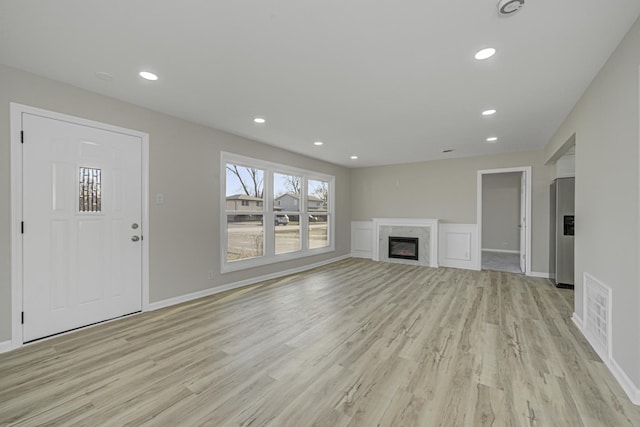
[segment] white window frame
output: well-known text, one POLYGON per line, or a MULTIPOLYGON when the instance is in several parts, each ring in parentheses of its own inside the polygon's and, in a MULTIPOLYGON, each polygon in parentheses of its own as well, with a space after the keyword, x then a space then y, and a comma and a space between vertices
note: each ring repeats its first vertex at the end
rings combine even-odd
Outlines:
POLYGON ((221 257, 221 272, 224 273, 246 269, 335 251, 335 177, 330 175, 286 165, 262 160, 227 152, 221 152, 220 161, 221 178, 220 183, 221 204, 220 213, 221 257), (254 214, 263 213, 264 239, 264 255, 259 257, 236 260, 231 262, 227 261, 227 250, 228 246, 227 223, 228 215, 236 212, 226 210, 226 167, 227 163, 241 166, 258 168, 264 171, 263 198, 263 211, 255 211, 254 214), (301 237, 301 250, 280 254, 275 254, 275 233, 274 188, 273 177, 274 173, 294 175, 302 177, 301 189, 302 193, 299 206, 300 229, 301 237), (307 184, 308 180, 316 180, 328 182, 329 186, 329 197, 327 210, 329 233, 328 232, 329 245, 321 248, 309 249, 308 244, 309 220, 308 206, 306 202, 308 189, 307 184))

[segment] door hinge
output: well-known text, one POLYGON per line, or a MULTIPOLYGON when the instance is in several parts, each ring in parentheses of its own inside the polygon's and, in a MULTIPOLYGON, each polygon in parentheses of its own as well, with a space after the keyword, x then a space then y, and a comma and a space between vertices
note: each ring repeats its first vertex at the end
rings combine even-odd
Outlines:
POLYGON ((22 221, 21 224, 21 234, 24 234, 24 221, 22 221))
POLYGON ((21 324, 24 324, 24 312, 21 312, 21 324))
POLYGON ((24 143, 24 131, 21 131, 21 143, 24 143))

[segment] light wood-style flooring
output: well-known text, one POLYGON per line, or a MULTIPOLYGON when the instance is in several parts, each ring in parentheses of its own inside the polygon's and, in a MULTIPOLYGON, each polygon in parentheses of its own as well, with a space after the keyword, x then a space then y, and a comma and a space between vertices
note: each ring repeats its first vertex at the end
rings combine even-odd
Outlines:
POLYGON ((439 269, 350 259, 299 274, 82 330, 0 355, 0 425, 159 426, 483 426, 640 426, 640 408, 632 405, 617 383, 571 322, 573 291, 551 287, 548 281, 508 273, 439 269))

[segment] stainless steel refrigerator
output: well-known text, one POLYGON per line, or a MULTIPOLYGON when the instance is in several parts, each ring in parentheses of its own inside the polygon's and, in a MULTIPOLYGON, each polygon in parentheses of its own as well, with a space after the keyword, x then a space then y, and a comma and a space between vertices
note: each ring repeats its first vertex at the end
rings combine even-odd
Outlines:
POLYGON ((550 192, 551 196, 550 205, 551 220, 550 221, 550 276, 556 286, 574 286, 574 234, 575 178, 557 178, 551 185, 550 192))

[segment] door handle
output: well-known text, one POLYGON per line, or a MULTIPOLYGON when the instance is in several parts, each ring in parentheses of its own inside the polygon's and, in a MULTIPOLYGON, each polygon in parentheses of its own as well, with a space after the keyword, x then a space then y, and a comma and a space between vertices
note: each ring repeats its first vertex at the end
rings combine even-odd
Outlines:
POLYGON ((134 242, 136 242, 140 240, 140 237, 136 235, 132 236, 131 240, 134 242))

